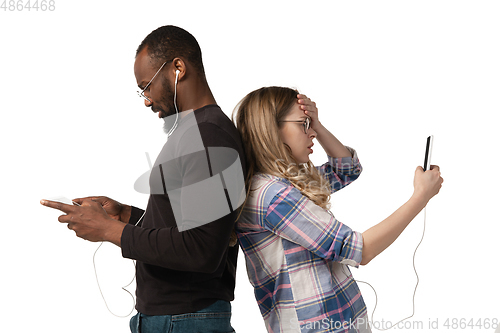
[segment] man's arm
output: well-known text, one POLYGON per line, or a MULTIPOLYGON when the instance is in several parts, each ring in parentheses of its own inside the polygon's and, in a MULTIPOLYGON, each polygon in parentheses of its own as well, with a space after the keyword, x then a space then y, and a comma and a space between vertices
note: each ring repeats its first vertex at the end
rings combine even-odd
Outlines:
MULTIPOLYGON (((210 273, 218 268, 228 247, 230 235, 233 229, 237 212, 233 208, 233 212, 219 219, 193 229, 180 232, 176 226, 150 229, 124 223, 133 213, 133 207, 124 205, 123 211, 114 211, 113 215, 116 219, 107 214, 103 206, 99 202, 88 199, 80 199, 81 206, 73 206, 45 200, 40 201, 45 206, 61 210, 66 214, 59 217, 59 222, 68 223, 68 227, 76 232, 78 237, 91 241, 108 241, 121 247, 123 256, 150 264, 170 269, 195 272, 210 273), (120 222, 116 216, 120 216, 120 222)), ((210 137, 204 142, 207 147, 226 147, 238 150, 237 144, 225 131, 214 125, 199 126, 204 128, 204 133, 210 133, 210 137)), ((186 158, 186 162, 181 169, 187 171, 191 168, 196 169, 200 160, 186 158)), ((189 207, 196 208, 196 202, 189 202, 189 207)), ((205 200, 211 200, 212 196, 208 195, 205 200)), ((233 180, 224 178, 227 183, 233 180)), ((160 208, 156 207, 152 210, 160 208)))
MULTIPOLYGON (((175 270, 207 273, 211 273, 218 269, 227 249, 237 213, 234 208, 230 211, 227 197, 224 192, 221 180, 222 171, 230 165, 221 169, 219 164, 222 157, 214 158, 211 154, 219 148, 235 150, 237 158, 238 148, 235 141, 225 130, 214 124, 208 123, 200 123, 199 128, 206 150, 188 154, 179 154, 180 157, 169 161, 170 165, 161 167, 165 178, 164 186, 169 193, 167 198, 160 194, 148 206, 148 211, 142 229, 129 224, 123 230, 121 246, 123 256, 149 264, 175 270), (226 212, 221 215, 216 215, 223 205, 226 212), (214 186, 205 187, 201 184, 213 182, 214 186)), ((227 188, 237 183, 236 174, 224 173, 223 177, 227 188)), ((191 132, 187 132, 180 142, 194 137, 191 132)), ((240 183, 244 184, 243 175, 240 183)))

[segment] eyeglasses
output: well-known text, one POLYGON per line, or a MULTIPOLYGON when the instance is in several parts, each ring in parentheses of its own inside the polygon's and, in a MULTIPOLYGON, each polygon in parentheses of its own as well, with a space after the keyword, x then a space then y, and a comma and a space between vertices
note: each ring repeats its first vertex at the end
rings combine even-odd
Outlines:
POLYGON ((310 121, 311 121, 309 117, 308 117, 303 120, 282 120, 278 122, 293 122, 302 123, 303 125, 304 132, 306 135, 310 127, 310 121))
POLYGON ((164 65, 168 63, 168 60, 166 63, 165 61, 153 77, 149 82, 144 88, 142 91, 137 91, 138 95, 143 98, 149 102, 152 102, 144 93, 148 88, 151 84, 154 79, 158 74, 164 66, 164 65))

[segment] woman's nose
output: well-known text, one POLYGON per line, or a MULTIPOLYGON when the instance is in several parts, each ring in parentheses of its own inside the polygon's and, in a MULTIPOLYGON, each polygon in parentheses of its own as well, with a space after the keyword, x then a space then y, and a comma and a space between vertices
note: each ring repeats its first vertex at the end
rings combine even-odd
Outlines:
POLYGON ((317 132, 311 127, 310 129, 309 127, 308 133, 307 133, 309 137, 314 138, 317 136, 317 132))

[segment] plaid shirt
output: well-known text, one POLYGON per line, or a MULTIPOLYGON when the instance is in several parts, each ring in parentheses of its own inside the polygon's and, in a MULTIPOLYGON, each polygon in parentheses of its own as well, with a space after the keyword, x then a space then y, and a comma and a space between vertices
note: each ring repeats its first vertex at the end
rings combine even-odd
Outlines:
MULTIPOLYGON (((256 298, 269 333, 286 332, 314 333, 325 332, 370 332, 366 311, 366 307, 358 287, 346 265, 358 267, 361 261, 363 242, 361 233, 355 232, 334 218, 331 213, 315 204, 305 196, 286 179, 266 174, 258 173, 252 179, 252 190, 236 227, 241 246, 245 254, 247 270, 250 281, 254 288, 256 298)), ((330 182, 332 193, 346 186, 357 179, 362 169, 355 151, 349 147, 353 157, 343 158, 328 158, 328 162, 316 169, 330 182)))

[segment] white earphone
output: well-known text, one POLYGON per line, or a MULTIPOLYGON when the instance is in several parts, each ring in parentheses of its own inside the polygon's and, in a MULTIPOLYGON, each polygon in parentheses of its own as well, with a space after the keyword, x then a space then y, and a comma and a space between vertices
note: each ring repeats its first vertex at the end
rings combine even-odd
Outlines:
POLYGON ((177 106, 176 101, 177 93, 177 89, 178 77, 180 72, 181 71, 177 69, 175 72, 176 74, 174 86, 174 105, 176 112, 176 119, 174 124, 167 134, 167 137, 169 137, 177 127, 178 115, 179 112, 177 106))

